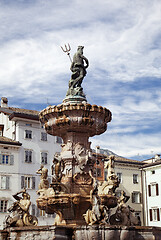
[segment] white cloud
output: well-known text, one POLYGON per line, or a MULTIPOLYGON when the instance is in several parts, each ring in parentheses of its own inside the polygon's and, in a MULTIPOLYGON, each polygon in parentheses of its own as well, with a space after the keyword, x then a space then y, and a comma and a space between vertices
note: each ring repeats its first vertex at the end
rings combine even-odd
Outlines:
POLYGON ((124 155, 132 155, 138 151, 147 151, 150 147, 159 151, 158 141, 159 137, 151 133, 153 122, 155 131, 159 129, 159 123, 161 116, 161 91, 159 81, 153 83, 152 79, 161 78, 161 54, 160 35, 161 23, 160 19, 161 11, 161 2, 157 0, 152 1, 148 0, 137 0, 133 1, 123 0, 115 1, 105 0, 100 1, 96 0, 92 1, 88 0, 85 3, 79 0, 67 1, 62 0, 58 1, 41 0, 37 1, 5 1, 0 3, 0 18, 1 24, 0 29, 1 33, 0 42, 0 90, 2 94, 13 99, 21 99, 21 108, 24 103, 39 104, 43 103, 47 97, 53 104, 61 101, 65 96, 70 76, 70 62, 68 58, 62 51, 59 46, 69 42, 72 48, 71 55, 76 51, 77 45, 85 45, 84 54, 89 60, 90 64, 87 75, 83 83, 83 87, 89 102, 108 107, 113 112, 113 120, 110 124, 111 129, 110 136, 110 141, 105 138, 106 134, 95 138, 100 140, 102 146, 110 148, 110 147, 124 155), (150 142, 146 144, 147 138, 147 132, 145 135, 145 128, 149 133, 150 142), (117 144, 121 144, 121 150, 117 149, 117 144), (149 88, 145 85, 150 82, 149 88), (133 86, 132 83, 138 83, 133 86))

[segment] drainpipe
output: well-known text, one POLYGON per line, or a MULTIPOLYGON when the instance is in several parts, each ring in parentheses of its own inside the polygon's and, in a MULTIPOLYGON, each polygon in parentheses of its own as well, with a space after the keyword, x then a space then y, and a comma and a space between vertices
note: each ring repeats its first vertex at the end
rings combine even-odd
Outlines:
POLYGON ((15 141, 16 139, 16 120, 15 123, 15 131, 14 129, 15 133, 15 141))
POLYGON ((141 183, 142 197, 142 207, 143 221, 143 226, 145 226, 145 218, 144 209, 143 204, 144 206, 144 200, 143 187, 143 169, 141 169, 141 183))
POLYGON ((142 169, 141 173, 142 185, 142 192, 145 191, 145 195, 146 209, 147 209, 146 213, 147 211, 146 216, 144 213, 144 208, 142 204, 143 213, 143 217, 144 225, 148 226, 148 207, 147 192, 147 182, 146 171, 142 169), (143 181, 144 183, 142 173, 144 172, 145 178, 145 185, 143 189, 143 181))

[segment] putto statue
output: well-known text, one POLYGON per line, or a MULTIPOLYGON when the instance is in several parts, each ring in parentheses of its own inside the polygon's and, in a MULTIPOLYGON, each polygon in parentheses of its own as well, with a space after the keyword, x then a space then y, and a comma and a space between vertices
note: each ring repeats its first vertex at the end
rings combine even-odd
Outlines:
POLYGON ((96 179, 93 184, 93 188, 90 193, 90 197, 91 201, 92 209, 88 209, 84 215, 83 215, 87 224, 91 225, 96 224, 105 224, 109 222, 110 211, 107 206, 101 204, 101 199, 98 194, 98 183, 96 179))
POLYGON ((78 46, 77 52, 74 54, 73 59, 70 70, 73 72, 71 76, 71 78, 69 82, 69 88, 67 92, 66 96, 72 95, 73 96, 78 95, 83 97, 85 96, 83 92, 83 88, 81 86, 83 79, 85 76, 87 72, 86 73, 86 68, 88 68, 89 64, 88 59, 84 56, 83 55, 83 50, 84 46, 78 46), (85 61, 86 65, 84 63, 85 61))
POLYGON ((37 174, 41 174, 39 186, 38 185, 39 190, 44 189, 48 189, 49 187, 49 182, 47 178, 48 178, 48 169, 46 168, 42 165, 41 164, 40 170, 39 168, 36 172, 37 174))
POLYGON ((107 163, 105 163, 104 168, 107 169, 107 180, 100 183, 100 185, 98 189, 99 194, 104 193, 104 194, 108 194, 115 195, 115 191, 116 189, 119 185, 119 181, 117 175, 115 173, 114 168, 115 156, 110 154, 109 159, 107 163))
POLYGON ((62 176, 63 166, 63 162, 61 162, 60 155, 56 153, 54 156, 53 163, 52 168, 51 166, 52 172, 52 177, 53 175, 52 182, 60 182, 62 176))
POLYGON ((8 215, 4 222, 6 228, 7 227, 21 227, 26 226, 37 225, 38 223, 38 221, 36 217, 32 215, 30 215, 29 210, 31 203, 30 199, 30 195, 26 192, 26 189, 25 189, 21 191, 13 195, 13 196, 17 201, 13 203, 13 204, 8 210, 10 213, 9 217, 8 215), (22 196, 21 197, 18 195, 22 194, 22 196))

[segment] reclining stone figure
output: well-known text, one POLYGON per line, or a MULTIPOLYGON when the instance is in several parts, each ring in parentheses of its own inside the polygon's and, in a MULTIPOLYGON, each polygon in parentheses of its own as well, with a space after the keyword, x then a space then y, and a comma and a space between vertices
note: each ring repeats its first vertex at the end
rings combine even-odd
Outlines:
POLYGON ((13 195, 13 196, 17 201, 13 203, 13 205, 7 210, 11 213, 10 214, 5 220, 4 223, 6 227, 21 227, 26 226, 37 225, 38 223, 38 221, 36 217, 32 215, 30 215, 29 210, 31 203, 30 199, 30 195, 26 192, 26 189, 25 189, 21 191, 13 195), (22 194, 22 197, 19 196, 19 194, 22 194))

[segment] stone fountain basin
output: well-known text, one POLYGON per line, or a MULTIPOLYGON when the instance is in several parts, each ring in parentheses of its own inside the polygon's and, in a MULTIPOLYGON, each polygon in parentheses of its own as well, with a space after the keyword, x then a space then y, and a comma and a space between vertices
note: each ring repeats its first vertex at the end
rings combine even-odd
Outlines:
MULTIPOLYGON (((88 209, 92 208, 91 203, 90 195, 82 196, 80 194, 68 193, 58 193, 60 194, 55 194, 54 196, 38 198, 37 201, 37 205, 41 210, 45 210, 45 212, 49 214, 53 214, 56 212, 60 211, 62 214, 64 219, 77 219, 75 220, 81 219, 83 224, 84 222, 83 214, 85 214, 88 209)), ((101 204, 106 206, 109 208, 113 208, 117 206, 117 197, 112 195, 98 195, 100 196, 101 204)))
POLYGON ((107 127, 107 123, 111 121, 112 116, 111 111, 107 109, 100 106, 80 103, 76 104, 78 103, 72 104, 73 103, 69 104, 61 104, 57 106, 51 106, 41 111, 39 115, 40 120, 45 126, 47 133, 52 135, 64 137, 62 136, 66 134, 67 131, 85 132, 84 133, 88 132, 88 136, 92 137, 92 136, 101 134, 106 131, 107 127))

